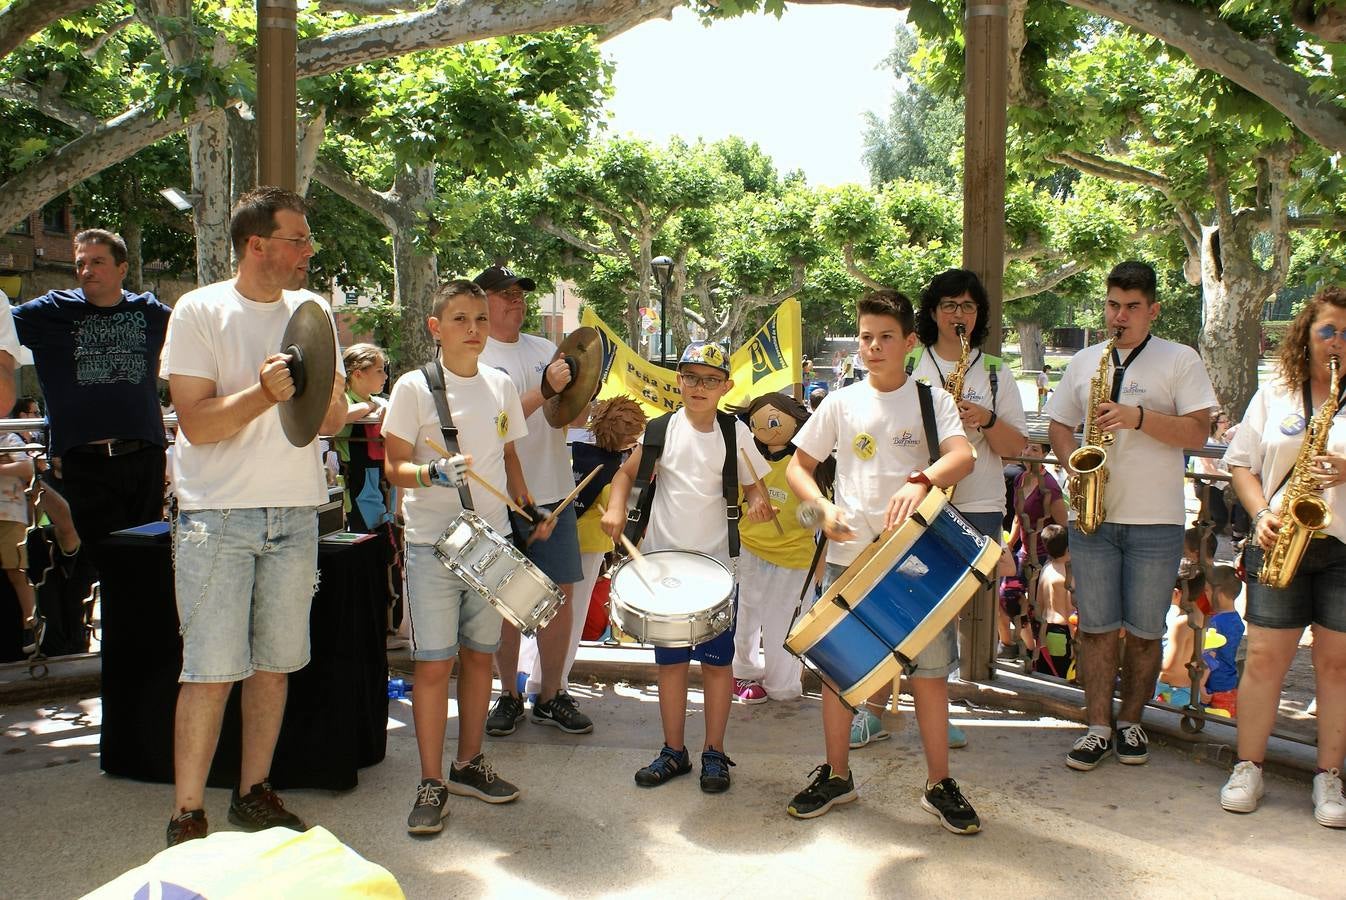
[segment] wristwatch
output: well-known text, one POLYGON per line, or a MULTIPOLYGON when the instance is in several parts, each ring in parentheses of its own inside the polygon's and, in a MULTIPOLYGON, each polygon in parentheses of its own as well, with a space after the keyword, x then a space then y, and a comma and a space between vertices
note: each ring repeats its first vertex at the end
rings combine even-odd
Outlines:
POLYGON ((927 474, 921 470, 916 470, 907 475, 906 482, 911 483, 922 484, 928 489, 933 488, 933 483, 927 474))

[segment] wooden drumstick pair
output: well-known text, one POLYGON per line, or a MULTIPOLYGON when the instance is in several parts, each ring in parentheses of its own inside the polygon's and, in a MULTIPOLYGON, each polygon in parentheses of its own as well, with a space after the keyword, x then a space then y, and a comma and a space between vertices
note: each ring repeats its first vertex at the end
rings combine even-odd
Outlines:
MULTIPOLYGON (((471 467, 467 467, 466 472, 467 476, 475 481, 531 524, 535 520, 519 505, 504 492, 500 490, 475 472, 471 467)), ((452 455, 447 450, 431 438, 427 437, 426 442, 432 449, 443 457, 448 458, 452 455)))

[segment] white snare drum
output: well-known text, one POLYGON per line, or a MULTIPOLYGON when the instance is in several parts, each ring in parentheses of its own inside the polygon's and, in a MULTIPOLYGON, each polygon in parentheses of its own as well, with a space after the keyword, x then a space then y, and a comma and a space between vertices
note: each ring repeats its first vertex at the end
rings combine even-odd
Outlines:
POLYGON ((508 538, 502 536, 472 511, 463 511, 434 545, 435 553, 447 568, 462 579, 524 634, 530 636, 549 623, 564 600, 564 596, 554 582, 520 552, 508 538))
POLYGON ((641 642, 667 648, 690 647, 710 641, 732 627, 734 584, 730 571, 715 558, 697 552, 661 550, 642 554, 643 563, 628 558, 615 568, 611 576, 610 609, 611 619, 620 629, 641 642))

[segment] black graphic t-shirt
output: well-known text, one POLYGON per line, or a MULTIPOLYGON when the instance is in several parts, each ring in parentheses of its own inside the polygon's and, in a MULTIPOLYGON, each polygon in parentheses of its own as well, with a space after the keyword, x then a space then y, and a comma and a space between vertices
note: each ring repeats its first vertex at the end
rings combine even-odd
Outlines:
POLYGON ((59 456, 71 447, 106 439, 141 439, 163 447, 165 439, 157 388, 161 352, 171 310, 151 294, 123 292, 123 301, 107 309, 88 304, 81 289, 54 291, 14 308, 14 320, 20 342, 32 351, 51 426, 51 454, 59 456))

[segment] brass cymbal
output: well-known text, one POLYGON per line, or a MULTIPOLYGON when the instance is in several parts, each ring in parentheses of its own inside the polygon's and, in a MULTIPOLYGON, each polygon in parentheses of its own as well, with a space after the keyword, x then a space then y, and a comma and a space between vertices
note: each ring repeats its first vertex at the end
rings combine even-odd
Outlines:
POLYGON ((551 426, 559 428, 567 425, 576 418, 598 391, 603 359, 602 342, 598 330, 585 326, 577 329, 565 338, 553 359, 565 357, 571 360, 572 379, 563 391, 545 400, 543 405, 544 417, 551 426))
POLYGON ((289 367, 295 386, 295 395, 278 406, 285 437, 296 447, 305 447, 315 439, 329 404, 335 380, 336 345, 330 317, 319 302, 308 299, 296 309, 286 327, 279 351, 290 355, 289 367))

